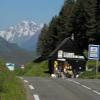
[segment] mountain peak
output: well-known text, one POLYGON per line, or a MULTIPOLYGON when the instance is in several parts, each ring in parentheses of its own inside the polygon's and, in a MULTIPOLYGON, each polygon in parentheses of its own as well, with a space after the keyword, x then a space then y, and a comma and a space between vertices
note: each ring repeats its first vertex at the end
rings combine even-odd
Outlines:
POLYGON ((26 25, 30 24, 38 26, 41 26, 41 24, 37 24, 35 21, 31 20, 23 20, 23 22, 22 20, 20 24, 22 24, 26 25))
POLYGON ((24 21, 20 21, 22 22, 16 25, 12 26, 10 26, 7 30, 1 31, 0 32, 0 36, 9 42, 14 43, 16 43, 20 46, 22 46, 23 43, 28 40, 36 34, 40 33, 41 30, 43 26, 42 24, 37 24, 36 22, 28 20, 22 20, 24 21))

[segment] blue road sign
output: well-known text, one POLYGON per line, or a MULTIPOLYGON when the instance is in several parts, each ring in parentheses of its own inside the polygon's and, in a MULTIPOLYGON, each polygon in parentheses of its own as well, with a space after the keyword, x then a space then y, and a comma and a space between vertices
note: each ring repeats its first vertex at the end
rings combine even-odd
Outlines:
POLYGON ((100 52, 100 45, 89 45, 88 55, 88 59, 99 60, 99 59, 100 55, 99 57, 100 53, 99 50, 100 52))

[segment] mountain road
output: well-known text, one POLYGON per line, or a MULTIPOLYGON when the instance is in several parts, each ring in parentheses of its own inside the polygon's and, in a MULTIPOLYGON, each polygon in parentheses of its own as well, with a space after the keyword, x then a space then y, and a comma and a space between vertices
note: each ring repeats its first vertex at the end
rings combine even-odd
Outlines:
POLYGON ((24 82, 27 85, 25 85, 28 89, 28 90, 30 94, 32 98, 33 96, 32 100, 100 100, 100 80, 94 79, 95 80, 91 80, 85 79, 86 80, 80 79, 66 79, 68 78, 63 79, 59 78, 60 79, 56 78, 55 79, 49 78, 33 77, 24 77, 22 78, 24 82))

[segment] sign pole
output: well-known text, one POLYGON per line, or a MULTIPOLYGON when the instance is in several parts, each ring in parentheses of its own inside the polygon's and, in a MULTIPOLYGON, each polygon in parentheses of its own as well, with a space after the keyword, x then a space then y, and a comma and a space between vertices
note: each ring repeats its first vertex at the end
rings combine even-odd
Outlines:
POLYGON ((96 60, 96 77, 98 73, 98 68, 99 60, 96 60))
POLYGON ((95 74, 97 78, 98 70, 99 63, 100 55, 100 45, 89 45, 89 48, 88 59, 91 59, 96 61, 95 74))

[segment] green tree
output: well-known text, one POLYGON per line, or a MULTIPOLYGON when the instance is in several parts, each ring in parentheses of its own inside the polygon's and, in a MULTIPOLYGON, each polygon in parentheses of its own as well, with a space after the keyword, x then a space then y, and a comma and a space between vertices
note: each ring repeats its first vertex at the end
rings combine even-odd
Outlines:
POLYGON ((59 14, 57 24, 58 32, 58 36, 59 40, 58 44, 65 38, 70 36, 71 35, 68 31, 68 28, 66 27, 69 21, 69 19, 72 14, 72 11, 75 9, 73 9, 75 4, 74 0, 65 0, 64 5, 61 10, 59 14))
POLYGON ((39 41, 40 41, 39 44, 41 49, 40 49, 42 56, 43 54, 48 55, 58 46, 61 41, 70 36, 73 34, 74 34, 75 39, 76 43, 80 46, 81 50, 82 53, 84 49, 87 49, 88 45, 88 43, 95 43, 100 44, 100 12, 100 1, 98 0, 65 0, 64 4, 58 16, 53 17, 48 27, 43 28, 43 29, 40 36, 39 41))
POLYGON ((86 18, 87 22, 86 24, 87 30, 86 32, 87 36, 91 37, 95 37, 96 31, 97 33, 97 29, 96 16, 96 0, 85 0, 86 3, 84 4, 86 5, 85 8, 87 14, 86 18))
POLYGON ((55 18, 54 16, 49 24, 47 36, 48 34, 47 44, 48 48, 48 52, 47 50, 48 54, 49 55, 56 47, 57 43, 59 39, 58 38, 58 28, 57 24, 58 18, 56 15, 55 18))
POLYGON ((47 36, 48 27, 45 23, 44 26, 45 27, 43 27, 38 40, 37 47, 37 54, 39 55, 43 55, 44 52, 46 47, 48 37, 47 36))
POLYGON ((85 2, 82 1, 84 0, 77 0, 77 2, 75 4, 73 9, 74 9, 72 12, 71 16, 70 16, 68 24, 65 26, 68 28, 66 28, 68 32, 68 33, 73 34, 74 34, 75 40, 80 47, 82 51, 86 48, 87 48, 87 44, 86 46, 87 42, 87 38, 86 33, 87 29, 86 24, 87 23, 86 14, 87 14, 85 10, 85 2))
POLYGON ((100 44, 100 0, 97 0, 96 5, 96 16, 97 28, 97 32, 96 36, 97 44, 100 44))

